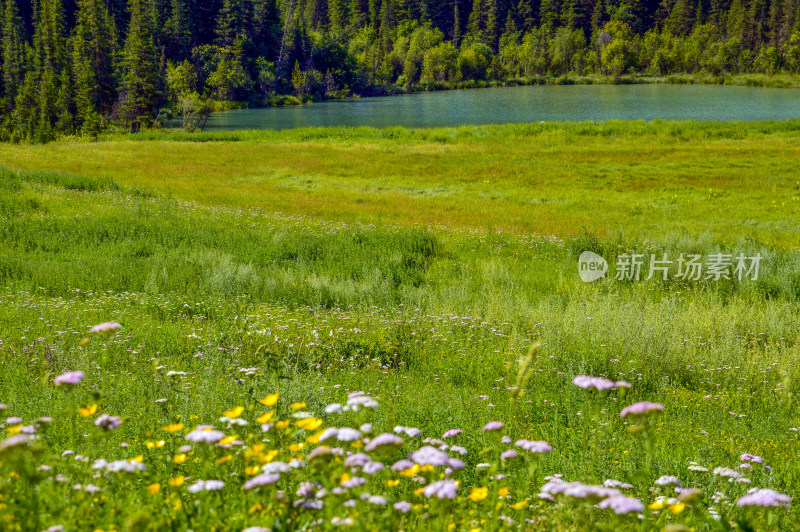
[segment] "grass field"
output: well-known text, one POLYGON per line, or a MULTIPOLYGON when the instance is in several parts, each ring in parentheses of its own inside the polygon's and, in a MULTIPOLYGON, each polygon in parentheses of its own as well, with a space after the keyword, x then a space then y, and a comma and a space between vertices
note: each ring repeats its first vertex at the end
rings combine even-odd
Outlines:
POLYGON ((731 124, 609 122, 600 124, 549 124, 421 130, 328 129, 210 134, 156 133, 90 143, 67 141, 41 146, 0 145, 0 387, 0 530, 39 530, 60 526, 67 530, 318 530, 347 526, 359 530, 664 530, 796 530, 800 524, 798 509, 769 491, 742 499, 754 487, 797 498, 800 490, 797 393, 800 389, 800 187, 796 168, 800 150, 800 122, 731 124), (629 254, 762 254, 758 280, 580 281, 577 256, 587 249, 615 264, 629 254), (632 385, 599 392, 572 384, 577 375, 600 376, 632 385), (658 402, 664 410, 648 416, 619 416, 624 407, 641 401, 658 402), (79 369, 82 382, 55 386, 55 377, 79 369), (89 332, 92 325, 119 322, 108 332, 89 332))

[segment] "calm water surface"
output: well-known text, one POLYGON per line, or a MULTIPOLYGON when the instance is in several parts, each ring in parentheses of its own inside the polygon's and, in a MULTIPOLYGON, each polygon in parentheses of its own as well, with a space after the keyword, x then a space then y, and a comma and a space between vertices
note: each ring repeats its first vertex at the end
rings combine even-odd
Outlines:
POLYGON ((237 110, 211 114, 206 130, 281 129, 313 126, 396 126, 419 127, 554 121, 574 121, 624 119, 707 120, 711 121, 754 120, 780 120, 800 118, 800 90, 702 85, 581 85, 577 86, 528 86, 430 92, 397 96, 328 101, 298 106, 237 110))

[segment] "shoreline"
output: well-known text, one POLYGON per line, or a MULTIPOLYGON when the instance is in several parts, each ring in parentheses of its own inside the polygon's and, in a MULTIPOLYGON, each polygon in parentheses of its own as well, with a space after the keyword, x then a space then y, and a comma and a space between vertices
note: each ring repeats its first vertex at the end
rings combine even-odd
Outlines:
POLYGON ((261 105, 251 105, 246 102, 236 102, 245 106, 232 109, 272 107, 279 107, 324 101, 394 96, 426 92, 538 85, 717 85, 749 87, 800 89, 800 75, 777 75, 769 76, 762 74, 739 74, 722 76, 686 74, 674 74, 663 76, 625 75, 617 79, 612 76, 587 75, 589 76, 566 75, 555 77, 539 76, 486 81, 482 80, 450 83, 440 83, 416 84, 409 87, 393 85, 382 91, 367 92, 339 97, 322 98, 300 97, 292 95, 277 95, 270 100, 281 100, 281 103, 269 103, 261 105))

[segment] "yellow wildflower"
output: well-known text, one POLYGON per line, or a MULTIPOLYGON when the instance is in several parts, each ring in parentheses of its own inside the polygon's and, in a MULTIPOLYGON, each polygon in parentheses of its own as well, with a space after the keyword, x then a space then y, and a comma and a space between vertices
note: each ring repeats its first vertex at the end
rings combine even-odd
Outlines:
POLYGON ((290 409, 291 408, 293 412, 295 412, 302 409, 306 407, 308 405, 304 402, 295 402, 290 405, 290 409))
POLYGON ((499 497, 504 498, 508 495, 509 491, 510 490, 506 487, 504 487, 500 489, 498 493, 499 495, 499 497))
POLYGON ((293 444, 289 446, 289 450, 293 452, 297 452, 301 450, 305 445, 305 444, 301 442, 299 443, 293 444))
POLYGON ((130 459, 129 458, 129 462, 137 462, 142 463, 143 461, 143 455, 139 455, 130 459))
POLYGON ((232 460, 234 456, 229 454, 222 457, 216 460, 217 465, 218 464, 223 464, 228 462, 232 460))
POLYGON ((242 406, 236 406, 236 407, 223 413, 223 416, 231 419, 235 419, 239 417, 244 411, 244 407, 242 406))
POLYGON ((261 456, 260 461, 263 463, 268 463, 272 461, 278 456, 279 452, 278 450, 271 450, 261 456))
POLYGON ((283 430, 289 426, 290 422, 289 420, 281 420, 283 421, 279 421, 275 424, 275 428, 278 430, 283 430))
POLYGON ((414 464, 414 465, 400 472, 400 475, 407 477, 411 477, 415 475, 420 471, 420 467, 419 464, 414 464))
POLYGON ((399 480, 397 479, 391 479, 386 481, 386 483, 388 487, 395 487, 399 484, 399 480))
POLYGON ((260 471, 261 467, 257 465, 255 466, 247 467, 244 472, 248 475, 255 475, 260 471))
POLYGON ((259 423, 263 424, 267 423, 272 419, 275 414, 275 410, 271 410, 262 415, 255 420, 259 423))
POLYGON ((671 512, 676 515, 677 515, 683 512, 686 506, 685 503, 680 502, 672 505, 669 508, 670 512, 671 512))
POLYGON ((181 476, 176 477, 172 478, 168 481, 169 485, 175 487, 179 487, 183 485, 185 481, 185 477, 181 475, 181 476))
POLYGON ((523 500, 518 502, 511 505, 512 508, 516 510, 520 510, 524 509, 527 505, 527 500, 523 500))
POLYGON ((473 488, 468 496, 469 499, 475 502, 483 501, 488 495, 488 487, 480 487, 478 488, 473 488))
POLYGON ((279 397, 279 393, 273 393, 268 395, 264 398, 259 400, 259 404, 260 403, 265 406, 269 407, 274 406, 277 402, 279 397))
POLYGON ((149 449, 160 448, 164 446, 166 442, 163 440, 159 440, 161 441, 147 441, 145 442, 145 446, 149 449))
POLYGON ((187 459, 187 455, 182 453, 183 454, 178 454, 174 456, 172 461, 177 464, 181 464, 185 463, 187 459))
POLYGON ((155 483, 148 486, 148 491, 152 494, 154 495, 159 493, 161 488, 160 484, 159 483, 155 483))
POLYGON ((323 420, 317 418, 311 417, 301 419, 295 422, 295 425, 300 428, 311 431, 318 429, 322 424, 323 420))
POLYGON ((424 488, 419 488, 412 493, 416 496, 421 496, 424 492, 424 488))
POLYGON ((307 442, 311 444, 317 444, 319 443, 319 439, 321 436, 326 431, 322 430, 315 434, 310 436, 306 439, 307 442))
POLYGON ((84 408, 79 408, 78 411, 79 414, 84 417, 88 417, 92 416, 96 413, 98 409, 98 405, 96 404, 91 404, 84 408))
POLYGON ((648 508, 652 510, 659 510, 663 509, 666 505, 667 503, 666 499, 657 499, 648 505, 648 508))
POLYGON ((171 424, 161 428, 163 429, 163 430, 169 433, 174 433, 179 431, 183 429, 185 424, 181 423, 174 423, 176 424, 171 424))

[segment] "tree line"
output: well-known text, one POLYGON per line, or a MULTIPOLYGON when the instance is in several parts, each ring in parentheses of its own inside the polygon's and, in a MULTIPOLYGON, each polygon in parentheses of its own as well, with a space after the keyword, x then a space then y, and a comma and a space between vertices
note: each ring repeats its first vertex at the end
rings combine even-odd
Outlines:
POLYGON ((124 123, 133 130, 153 124, 164 111, 182 114, 186 128, 194 128, 208 110, 225 102, 269 103, 279 95, 330 97, 391 92, 399 88, 559 76, 564 74, 621 76, 630 73, 660 76, 676 73, 797 73, 800 69, 800 2, 796 0, 1 0, 0 139, 42 141, 73 134, 95 136, 110 123, 124 123))

